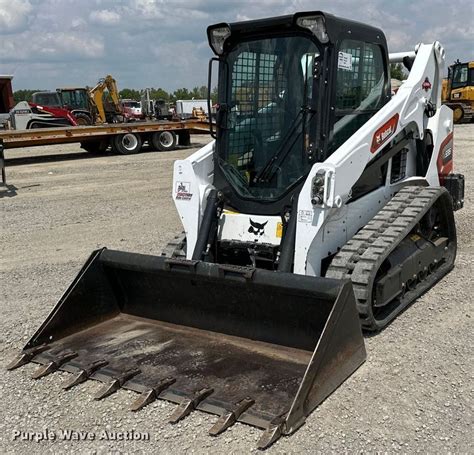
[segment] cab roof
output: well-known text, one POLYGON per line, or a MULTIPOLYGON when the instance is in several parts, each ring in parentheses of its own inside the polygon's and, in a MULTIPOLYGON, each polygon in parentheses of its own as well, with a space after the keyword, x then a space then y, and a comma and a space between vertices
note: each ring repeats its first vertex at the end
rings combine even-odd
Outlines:
POLYGON ((342 36, 348 39, 352 38, 380 44, 386 46, 386 41, 385 36, 382 30, 376 27, 363 23, 335 16, 329 13, 321 11, 306 11, 304 12, 299 12, 289 15, 266 18, 232 23, 225 23, 215 24, 208 27, 208 37, 210 29, 221 26, 228 26, 231 31, 231 35, 234 39, 241 35, 247 35, 282 31, 301 30, 305 30, 296 24, 298 18, 304 16, 314 16, 318 15, 323 17, 325 22, 328 36, 331 43, 338 41, 342 36))

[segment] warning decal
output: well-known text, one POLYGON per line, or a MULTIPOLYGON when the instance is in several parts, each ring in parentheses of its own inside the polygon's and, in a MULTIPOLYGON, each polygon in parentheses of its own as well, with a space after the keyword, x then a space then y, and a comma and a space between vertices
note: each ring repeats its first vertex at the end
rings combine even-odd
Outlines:
POLYGON ((351 71, 353 70, 352 61, 352 54, 343 52, 339 52, 338 55, 338 68, 351 71))

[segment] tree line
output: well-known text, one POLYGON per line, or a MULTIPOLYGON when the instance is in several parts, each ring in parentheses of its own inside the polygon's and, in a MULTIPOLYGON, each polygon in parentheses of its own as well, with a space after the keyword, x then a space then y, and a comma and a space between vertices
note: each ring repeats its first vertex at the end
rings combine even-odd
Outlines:
POLYGON ((399 63, 395 64, 391 64, 390 67, 390 74, 391 78, 401 80, 406 80, 407 78, 407 74, 405 69, 403 65, 399 63))
MULTIPOLYGON (((150 88, 150 98, 153 100, 163 100, 172 104, 176 102, 176 100, 195 99, 207 99, 207 92, 208 90, 206 86, 197 86, 192 89, 184 88, 180 88, 171 93, 161 88, 150 88)), ((23 89, 14 92, 14 98, 15 104, 21 101, 30 101, 33 93, 46 90, 34 89, 23 89)), ((120 99, 130 99, 140 101, 143 90, 125 88, 119 91, 120 99)), ((402 64, 390 64, 391 73, 391 77, 396 79, 403 80, 407 79, 407 74, 402 64)), ((211 98, 214 103, 217 99, 217 86, 211 91, 211 98)))
MULTIPOLYGON (((150 99, 155 100, 163 100, 170 103, 174 103, 178 100, 193 99, 207 99, 207 94, 208 90, 206 86, 202 86, 198 87, 194 87, 193 89, 183 88, 178 89, 173 92, 169 92, 161 88, 150 88, 150 99)), ((24 89, 13 92, 15 104, 21 101, 30 101, 32 97, 33 93, 47 90, 33 89, 24 89)), ((119 91, 119 95, 121 99, 130 99, 140 101, 143 90, 125 88, 119 91)), ((213 88, 211 95, 211 98, 215 101, 217 97, 217 88, 213 88)))

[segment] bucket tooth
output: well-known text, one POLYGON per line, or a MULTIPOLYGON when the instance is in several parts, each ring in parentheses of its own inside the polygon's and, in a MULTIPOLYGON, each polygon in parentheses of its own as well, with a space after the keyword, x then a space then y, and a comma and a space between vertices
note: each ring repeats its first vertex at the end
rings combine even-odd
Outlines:
POLYGON ((94 399, 96 400, 100 400, 114 393, 121 388, 120 383, 118 379, 113 379, 113 380, 101 387, 99 391, 94 395, 94 399))
POLYGON ((196 392, 193 397, 189 399, 185 399, 175 410, 168 421, 173 424, 178 422, 191 413, 195 409, 198 404, 212 394, 214 390, 211 388, 205 388, 196 392))
POLYGON ((139 410, 155 401, 158 397, 160 393, 174 383, 177 380, 174 378, 165 378, 156 386, 154 388, 148 389, 141 393, 139 397, 134 401, 130 407, 130 410, 134 412, 139 410))
POLYGON ((104 360, 99 360, 94 362, 93 362, 87 366, 78 373, 71 378, 63 382, 62 387, 65 391, 73 387, 86 381, 94 372, 108 364, 108 362, 104 360))
POLYGON ((135 412, 150 404, 156 400, 157 399, 157 395, 154 389, 148 389, 141 393, 139 397, 131 404, 130 409, 131 411, 135 412))
POLYGON ((269 447, 279 439, 283 433, 284 421, 279 421, 281 422, 271 423, 269 426, 264 432, 260 438, 257 444, 257 449, 263 450, 269 447))
POLYGON ((38 354, 48 349, 48 345, 43 344, 23 352, 7 365, 6 370, 13 370, 22 366, 28 363, 38 354))
POLYGON ((256 402, 250 398, 245 398, 236 404, 233 409, 228 411, 223 414, 211 428, 208 433, 212 436, 216 436, 220 434, 237 422, 238 419, 241 415, 256 402))
POLYGON ((50 374, 58 370, 63 364, 79 355, 75 352, 71 351, 66 351, 55 358, 45 365, 40 366, 32 375, 32 379, 38 379, 50 374))
POLYGON ((133 368, 126 371, 121 375, 113 378, 110 382, 106 384, 95 394, 94 399, 96 400, 100 400, 114 393, 122 387, 124 383, 141 372, 139 371, 141 370, 133 368))

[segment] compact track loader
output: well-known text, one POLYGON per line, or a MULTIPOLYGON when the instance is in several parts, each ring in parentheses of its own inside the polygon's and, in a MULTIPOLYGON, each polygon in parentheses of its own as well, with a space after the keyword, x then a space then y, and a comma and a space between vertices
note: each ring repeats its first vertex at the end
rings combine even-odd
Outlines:
POLYGON ((441 104, 441 76, 446 56, 440 43, 419 44, 414 52, 388 55, 384 33, 379 29, 319 12, 306 12, 287 16, 231 24, 221 23, 208 28, 209 43, 216 56, 210 62, 210 80, 214 63, 218 66, 218 99, 215 140, 189 157, 174 164, 173 196, 185 233, 170 244, 161 257, 101 249, 93 253, 65 294, 10 368, 32 361, 42 365, 34 376, 38 378, 58 369, 72 373, 64 389, 91 378, 105 383, 95 398, 100 399, 123 387, 141 393, 131 407, 136 411, 159 397, 179 404, 169 421, 177 422, 196 409, 220 416, 208 432, 218 435, 238 421, 264 429, 257 447, 266 448, 284 434, 290 434, 303 424, 307 416, 363 363, 366 357, 362 329, 378 331, 453 268, 456 252, 456 235, 453 211, 463 206, 464 176, 453 173, 453 112, 441 104), (396 94, 391 97, 389 63, 402 61, 411 73, 396 94))

